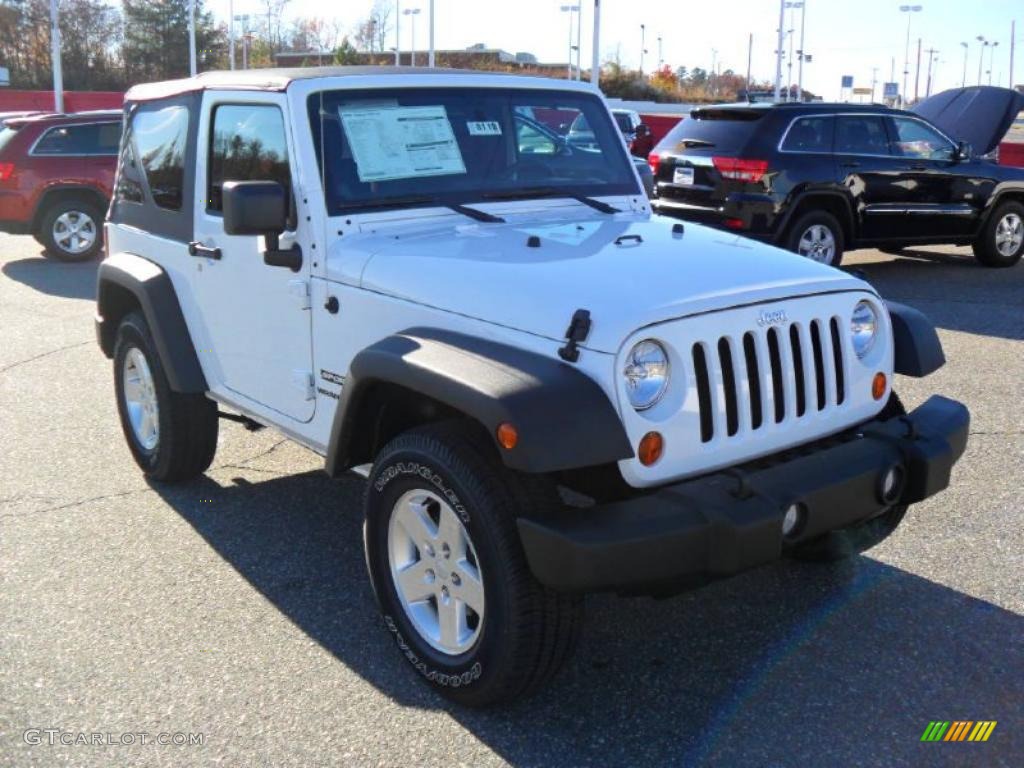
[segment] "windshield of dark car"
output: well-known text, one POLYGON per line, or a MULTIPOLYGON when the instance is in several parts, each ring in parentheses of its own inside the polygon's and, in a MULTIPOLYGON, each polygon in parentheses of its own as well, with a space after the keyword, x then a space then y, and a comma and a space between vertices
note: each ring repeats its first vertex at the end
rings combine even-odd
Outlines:
POLYGON ((511 193, 544 187, 572 194, 592 196, 634 194, 639 191, 619 133, 597 95, 537 89, 473 88, 450 87, 328 91, 310 95, 308 106, 329 213, 394 205, 411 198, 470 204, 496 192, 511 193), (582 119, 594 136, 584 147, 574 146, 563 137, 564 127, 582 119))

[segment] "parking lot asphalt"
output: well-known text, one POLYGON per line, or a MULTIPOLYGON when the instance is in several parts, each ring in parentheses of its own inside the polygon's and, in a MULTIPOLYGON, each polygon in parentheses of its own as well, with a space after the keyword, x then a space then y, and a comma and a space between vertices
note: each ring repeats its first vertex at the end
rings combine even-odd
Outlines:
POLYGON ((398 654, 377 616, 361 553, 361 478, 328 479, 319 458, 268 430, 255 433, 223 421, 215 465, 201 480, 175 488, 147 484, 132 461, 117 424, 110 365, 95 345, 92 322, 96 264, 65 265, 44 258, 32 238, 0 237, 0 765, 181 765, 850 766, 1024 766, 1024 407, 1024 264, 1010 270, 983 270, 961 249, 932 249, 897 258, 868 250, 847 256, 884 295, 924 310, 938 326, 949 364, 929 378, 896 382, 909 408, 936 392, 966 401, 972 412, 971 440, 948 491, 912 509, 895 535, 866 555, 832 566, 784 562, 668 600, 590 596, 584 637, 575 657, 548 690, 503 710, 465 711, 432 695, 398 654), (998 720, 987 743, 920 743, 931 720, 998 720), (202 734, 203 745, 70 744, 31 729, 103 735, 103 742, 120 742, 126 734, 202 734))

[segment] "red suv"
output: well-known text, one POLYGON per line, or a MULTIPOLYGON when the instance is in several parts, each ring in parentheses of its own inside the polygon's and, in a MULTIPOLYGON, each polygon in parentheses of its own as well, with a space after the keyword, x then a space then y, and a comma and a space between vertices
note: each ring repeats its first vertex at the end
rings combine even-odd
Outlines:
POLYGON ((0 130, 0 231, 15 234, 31 234, 55 257, 64 261, 83 261, 93 258, 102 247, 103 221, 112 191, 121 134, 122 116, 119 111, 98 111, 69 114, 43 114, 7 119, 0 130))

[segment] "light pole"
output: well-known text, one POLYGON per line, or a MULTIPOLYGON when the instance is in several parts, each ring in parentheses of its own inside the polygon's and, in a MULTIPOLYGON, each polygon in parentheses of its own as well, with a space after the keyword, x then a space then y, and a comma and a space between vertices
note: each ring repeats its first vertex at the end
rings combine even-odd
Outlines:
POLYGON ((712 48, 712 64, 709 75, 708 82, 709 90, 712 95, 714 95, 716 82, 714 81, 717 63, 717 49, 712 48))
POLYGON ((576 48, 576 69, 577 67, 576 79, 581 81, 582 77, 581 55, 582 57, 582 1, 577 6, 577 32, 576 39, 577 43, 576 48))
POLYGON ((902 104, 906 102, 907 85, 907 81, 909 73, 909 51, 910 33, 912 14, 921 11, 924 6, 918 5, 901 5, 899 8, 900 12, 907 13, 907 29, 905 47, 905 55, 902 90, 900 95, 902 104))
POLYGON ((416 16, 420 15, 421 9, 419 8, 414 8, 410 9, 406 9, 401 13, 406 16, 411 16, 411 66, 415 66, 416 47, 415 44, 415 30, 416 16))
POLYGON ((395 66, 400 66, 400 33, 401 23, 400 0, 395 0, 396 20, 395 47, 395 66))
POLYGON ((569 33, 568 42, 567 79, 573 79, 572 65, 574 48, 573 43, 573 14, 580 10, 580 5, 561 5, 561 11, 568 13, 568 27, 569 33))
POLYGON ((196 41, 195 18, 195 0, 189 0, 189 7, 188 5, 189 17, 188 22, 190 54, 190 74, 194 77, 197 73, 197 60, 196 41))
POLYGON ((50 0, 51 34, 51 53, 55 111, 62 114, 64 110, 64 102, 61 55, 61 39, 59 27, 59 21, 58 0, 50 0))
POLYGON ((999 41, 992 41, 990 44, 991 51, 990 52, 990 66, 988 72, 988 85, 992 86, 992 71, 994 67, 994 58, 995 48, 999 45, 999 41))
POLYGON ((981 86, 984 49, 989 45, 988 41, 981 34, 975 38, 980 42, 978 72, 977 85, 981 86))
POLYGON ((594 16, 593 29, 592 52, 592 59, 591 82, 595 87, 599 84, 600 74, 600 0, 594 0, 594 16))
POLYGON ((431 69, 435 67, 435 46, 434 33, 435 27, 434 0, 429 0, 428 12, 429 16, 429 42, 428 65, 431 69))
POLYGON ((657 37, 658 55, 658 68, 660 72, 664 65, 663 52, 662 37, 660 35, 657 37))
POLYGON ((645 24, 640 24, 641 36, 641 43, 640 60, 639 71, 641 75, 643 75, 644 57, 646 53, 645 42, 645 24))
POLYGON ((234 71, 235 67, 235 47, 234 24, 233 0, 229 0, 229 28, 228 32, 229 36, 229 57, 230 63, 229 68, 234 71))
POLYGON ((803 96, 802 91, 802 76, 803 64, 805 60, 804 39, 806 6, 806 2, 801 2, 801 27, 799 55, 798 72, 797 102, 802 101, 803 96))
POLYGON ((778 34, 776 55, 777 61, 775 83, 774 100, 777 104, 780 100, 782 68, 783 42, 784 12, 785 14, 785 0, 780 0, 779 13, 779 21, 777 31, 778 34))
POLYGON ((875 103, 875 94, 877 82, 877 74, 878 68, 873 66, 872 70, 871 93, 871 103, 875 103))
POLYGON ((928 65, 926 85, 926 98, 930 97, 931 93, 932 79, 932 66, 933 62, 937 62, 938 58, 936 54, 940 51, 936 50, 938 49, 930 48, 926 50, 928 57, 928 65))
POLYGON ((961 42, 960 44, 964 50, 963 68, 962 81, 962 87, 966 87, 966 77, 968 60, 968 56, 969 44, 966 42, 961 42))

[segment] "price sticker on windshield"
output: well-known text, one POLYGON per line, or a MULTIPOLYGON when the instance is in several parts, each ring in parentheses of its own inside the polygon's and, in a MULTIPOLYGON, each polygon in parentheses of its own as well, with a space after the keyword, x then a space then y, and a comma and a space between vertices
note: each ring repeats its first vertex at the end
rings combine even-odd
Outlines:
POLYGON ((468 121, 466 125, 470 136, 498 136, 502 135, 501 124, 496 121, 468 121))

